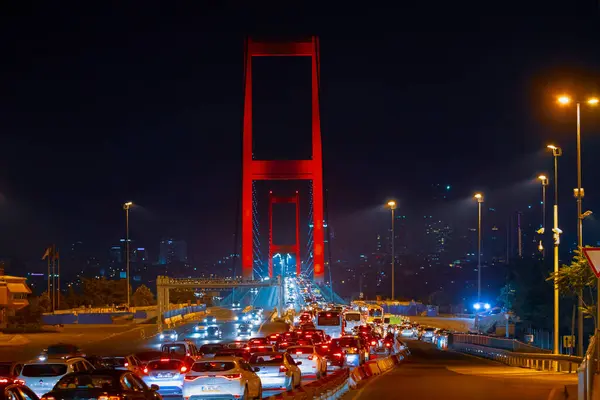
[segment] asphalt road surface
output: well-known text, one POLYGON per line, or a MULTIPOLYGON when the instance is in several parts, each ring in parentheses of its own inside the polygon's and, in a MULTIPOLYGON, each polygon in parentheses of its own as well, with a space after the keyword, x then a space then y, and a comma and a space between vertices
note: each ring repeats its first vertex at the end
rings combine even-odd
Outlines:
MULTIPOLYGON (((88 355, 113 356, 121 356, 147 350, 159 350, 162 343, 158 336, 144 337, 140 334, 142 329, 116 326, 83 326, 69 327, 63 333, 48 333, 25 335, 32 340, 30 344, 18 346, 0 346, 0 361, 28 361, 36 358, 44 348, 51 344, 63 342, 77 345, 88 355)), ((179 326, 175 329, 179 335, 179 339, 189 339, 195 342, 198 347, 207 343, 229 342, 238 339, 237 334, 237 324, 234 319, 235 315, 242 312, 221 308, 215 308, 210 311, 217 319, 217 323, 222 331, 222 340, 207 340, 194 338, 194 327, 197 321, 179 326)), ((253 331, 252 337, 260 337, 284 329, 285 325, 281 324, 271 324, 266 322, 259 331, 253 331)), ((264 391, 264 397, 279 393, 281 391, 264 391)), ((168 396, 172 399, 181 396, 168 396)), ((304 383, 311 382, 307 379, 304 383)))
POLYGON ((405 362, 398 367, 365 383, 359 390, 349 392, 344 396, 344 400, 359 400, 393 398, 418 399, 471 400, 504 400, 509 399, 532 400, 546 400, 551 390, 555 387, 576 382, 574 374, 553 373, 506 366, 496 362, 450 351, 439 350, 430 344, 414 340, 407 343, 412 354, 405 362))

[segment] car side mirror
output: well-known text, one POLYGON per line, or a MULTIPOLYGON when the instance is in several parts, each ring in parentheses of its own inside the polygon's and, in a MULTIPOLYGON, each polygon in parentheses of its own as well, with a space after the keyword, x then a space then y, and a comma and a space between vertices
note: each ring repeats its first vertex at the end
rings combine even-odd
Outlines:
POLYGON ((302 365, 302 362, 300 361, 298 361, 295 363, 298 367, 298 365, 302 365))
POLYGON ((260 370, 260 368, 258 367, 254 367, 253 370, 253 372, 259 372, 260 370))
POLYGON ((159 385, 153 384, 150 386, 150 389, 153 391, 159 391, 160 388, 159 385))

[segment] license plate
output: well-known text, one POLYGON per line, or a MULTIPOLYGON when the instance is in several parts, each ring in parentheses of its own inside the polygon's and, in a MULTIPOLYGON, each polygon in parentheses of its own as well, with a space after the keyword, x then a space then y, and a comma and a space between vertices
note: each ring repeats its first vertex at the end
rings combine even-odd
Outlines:
POLYGON ((158 374, 158 378, 171 378, 172 376, 172 374, 166 373, 164 374, 158 374))
POLYGON ((204 392, 217 392, 218 390, 218 386, 201 386, 201 391, 204 392))

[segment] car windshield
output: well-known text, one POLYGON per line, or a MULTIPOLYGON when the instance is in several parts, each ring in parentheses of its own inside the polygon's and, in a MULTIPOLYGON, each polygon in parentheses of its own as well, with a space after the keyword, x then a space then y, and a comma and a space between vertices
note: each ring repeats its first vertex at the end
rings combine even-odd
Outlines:
POLYGON ((235 368, 235 363, 228 361, 224 362, 216 361, 211 362, 196 362, 192 367, 192 371, 197 372, 221 372, 230 370, 235 368))
POLYGON ((63 354, 68 354, 76 352, 77 349, 73 346, 69 345, 55 345, 48 347, 47 352, 48 355, 63 354))
POLYGON ((427 327, 429 328, 425 328, 425 332, 426 331, 430 332, 435 331, 436 328, 435 328, 427 327))
POLYGON ((98 389, 109 390, 117 387, 116 380, 119 378, 106 375, 82 375, 70 374, 60 379, 54 388, 54 390, 90 389, 98 389))
POLYGON ((333 339, 332 342, 333 345, 339 347, 358 347, 358 342, 356 338, 342 338, 338 339, 333 339))
POLYGON ((28 364, 23 367, 21 374, 26 377, 51 377, 65 375, 67 372, 67 364, 28 364))
POLYGON ((183 366, 183 362, 181 360, 173 359, 163 359, 159 360, 152 361, 147 365, 148 369, 153 370, 178 370, 183 366))
POLYGON ((164 345, 162 346, 162 350, 163 352, 171 354, 186 355, 187 352, 184 344, 171 344, 169 345, 164 345))
POLYGON ((346 321, 360 321, 360 313, 347 313, 344 318, 345 318, 346 321))
POLYGON ((105 357, 100 360, 100 362, 103 366, 107 368, 122 367, 124 366, 126 361, 124 357, 105 357))
POLYGON ((213 354, 217 352, 223 348, 223 346, 219 344, 215 344, 211 345, 205 345, 201 346, 200 351, 205 354, 213 354))
POLYGON ((283 353, 273 353, 263 354, 260 353, 252 355, 249 362, 252 364, 283 364, 283 353))

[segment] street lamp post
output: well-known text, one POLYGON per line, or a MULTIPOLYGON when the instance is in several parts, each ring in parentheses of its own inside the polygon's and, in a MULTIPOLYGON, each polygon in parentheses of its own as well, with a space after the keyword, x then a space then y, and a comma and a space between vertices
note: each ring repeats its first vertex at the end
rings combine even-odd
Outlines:
POLYGON ((539 249, 542 253, 542 257, 545 257, 545 249, 543 245, 543 238, 545 233, 546 223, 546 188, 548 185, 548 179, 545 175, 541 175, 537 178, 541 181, 542 189, 542 218, 541 227, 538 232, 542 235, 542 240, 540 240, 539 249))
POLYGON ((481 252, 482 234, 481 230, 482 212, 482 205, 484 198, 481 193, 476 193, 474 196, 478 203, 478 252, 477 256, 478 284, 478 291, 477 298, 478 304, 481 300, 481 252))
POLYGON ((130 250, 129 227, 129 211, 133 203, 131 202, 126 202, 123 206, 126 216, 126 275, 127 283, 126 287, 127 297, 127 306, 130 307, 130 250))
POLYGON ((562 232, 558 226, 558 159, 562 154, 562 148, 552 145, 548 145, 547 147, 552 150, 554 161, 554 191, 553 222, 554 254, 553 264, 554 278, 554 314, 553 337, 553 354, 559 354, 559 291, 558 284, 559 256, 560 235, 562 232))
MULTIPOLYGON (((573 189, 577 202, 577 225, 578 247, 581 253, 583 246, 582 227, 582 200, 584 196, 584 191, 582 187, 581 147, 581 102, 576 100, 576 139, 577 161, 577 188, 573 189)), ((578 297, 578 327, 577 350, 577 355, 582 357, 583 353, 583 300, 581 290, 578 297)), ((564 95, 558 98, 558 102, 563 105, 567 105, 572 101, 570 97, 564 95)), ((593 106, 598 105, 600 100, 594 97, 586 100, 586 103, 593 106)), ((598 286, 598 292, 600 295, 600 280, 598 286)), ((598 316, 600 316, 600 307, 598 307, 598 316)))
POLYGON ((395 215, 394 217, 396 207, 397 205, 395 201, 391 200, 387 204, 391 211, 391 250, 392 254, 391 267, 391 274, 392 282, 391 295, 391 299, 394 300, 395 298, 395 215))

